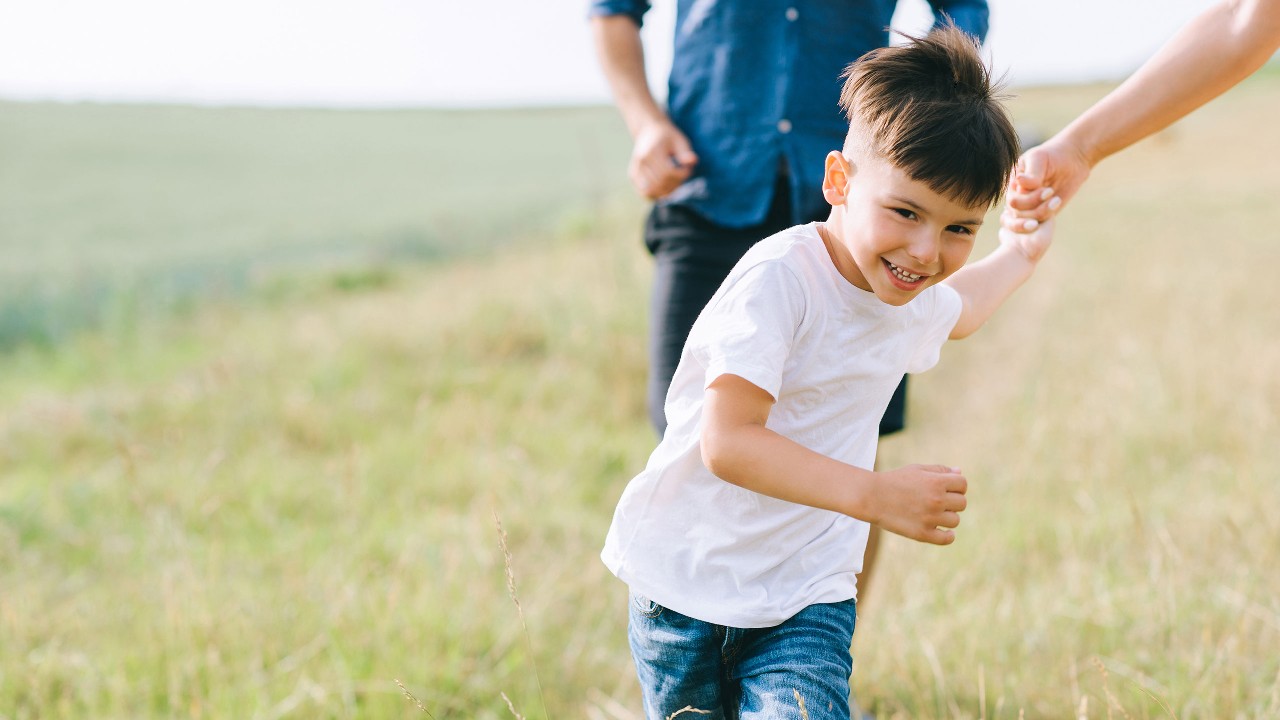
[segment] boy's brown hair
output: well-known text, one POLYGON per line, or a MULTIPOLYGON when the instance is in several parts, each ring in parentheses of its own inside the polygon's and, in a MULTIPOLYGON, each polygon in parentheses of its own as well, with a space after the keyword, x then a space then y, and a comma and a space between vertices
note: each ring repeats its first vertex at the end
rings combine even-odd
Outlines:
POLYGON ((968 205, 993 205, 1000 199, 1020 151, 1018 136, 998 94, 1000 87, 992 79, 980 56, 977 40, 949 24, 921 38, 908 36, 909 44, 870 51, 845 69, 840 104, 851 122, 850 139, 862 134, 868 148, 934 191, 968 205))

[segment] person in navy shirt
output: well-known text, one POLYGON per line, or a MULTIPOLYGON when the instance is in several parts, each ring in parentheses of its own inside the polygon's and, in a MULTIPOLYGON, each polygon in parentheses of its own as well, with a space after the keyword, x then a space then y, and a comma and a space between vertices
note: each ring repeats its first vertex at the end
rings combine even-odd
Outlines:
MULTIPOLYGON (((661 437, 666 427, 664 401, 685 342, 695 319, 739 259, 756 242, 786 228, 825 218, 829 209, 820 190, 826 153, 842 146, 849 125, 839 106, 843 70, 866 52, 889 44, 889 27, 897 0, 677 0, 673 59, 665 109, 653 98, 646 80, 640 28, 651 3, 646 0, 591 0, 589 12, 598 58, 635 145, 627 172, 637 192, 655 203, 645 223, 644 240, 655 260, 650 326, 648 401, 651 422, 661 437)), ((937 26, 950 23, 982 41, 988 30, 987 0, 930 0, 937 26)), ((904 377, 880 423, 881 437, 904 428, 906 381, 904 377)), ((873 528, 860 581, 864 597, 880 534, 873 528)))

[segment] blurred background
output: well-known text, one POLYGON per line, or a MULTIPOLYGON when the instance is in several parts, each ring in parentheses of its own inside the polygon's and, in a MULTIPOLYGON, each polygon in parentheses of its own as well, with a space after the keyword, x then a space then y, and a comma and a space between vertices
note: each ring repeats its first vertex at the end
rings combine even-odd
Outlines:
MULTIPOLYGON (((574 0, 447 2, 443 0, 370 0, 358 4, 336 0, 255 2, 241 0, 213 3, 124 0, 106 5, 89 0, 7 1, 0 11, 0 95, 5 98, 199 103, 206 104, 396 107, 405 106, 457 107, 604 103, 609 100, 586 34, 584 3, 574 0)), ((1068 5, 1012 0, 992 0, 988 46, 996 66, 1015 86, 1117 80, 1132 71, 1185 21, 1209 4, 1206 0, 1079 0, 1068 5)), ((645 38, 652 86, 661 91, 669 64, 675 0, 655 0, 646 20, 645 38)), ((917 32, 932 23, 925 0, 904 0, 892 24, 898 29, 917 32)))
MULTIPOLYGON (((11 0, 0 6, 0 102, 8 102, 0 122, 0 299, 0 346, 56 339, 78 328, 182 305, 192 299, 293 282, 299 269, 344 267, 355 272, 489 248, 516 234, 577 222, 607 201, 627 202, 624 172, 627 147, 591 47, 583 1, 449 3, 437 0, 179 3, 156 0, 26 2, 11 0), (523 187, 509 198, 510 212, 487 213, 476 170, 485 163, 515 163, 538 171, 512 179, 523 187), (538 110, 517 119, 517 109, 538 110)), ((1013 88, 1104 83, 1124 77, 1191 16, 1207 5, 1206 0, 1112 3, 1088 0, 1065 7, 997 0, 992 5, 989 56, 1013 88)), ((665 94, 675 2, 658 0, 648 16, 644 33, 653 92, 665 94)), ((927 2, 902 1, 893 26, 909 32, 925 30, 932 21, 927 2)), ((1054 129, 1021 119, 1020 129, 1031 143, 1054 129)))
MULTIPOLYGON (((582 2, 134 0, 0 0, 0 718, 639 718, 638 694, 625 639, 625 591, 596 558, 618 495, 654 446, 643 403, 650 262, 639 242, 645 209, 624 175, 631 144, 593 59, 582 2)), ((1280 718, 1280 452, 1280 340, 1277 225, 1280 77, 1273 64, 1201 111, 1102 164, 1059 222, 1058 241, 1035 279, 973 339, 947 347, 940 367, 914 381, 908 430, 881 448, 885 466, 938 461, 964 468, 972 489, 957 544, 941 550, 888 537, 874 594, 860 610, 853 688, 863 707, 884 718, 1280 718)), ((1207 0, 1048 3, 993 0, 988 52, 1013 86, 1018 127, 1047 137, 1143 61, 1207 0)), ((660 92, 668 61, 674 0, 657 0, 645 31, 652 84, 660 92)), ((929 24, 927 3, 903 0, 895 26, 918 31, 929 24)), ((989 219, 975 256, 995 244, 989 219)))

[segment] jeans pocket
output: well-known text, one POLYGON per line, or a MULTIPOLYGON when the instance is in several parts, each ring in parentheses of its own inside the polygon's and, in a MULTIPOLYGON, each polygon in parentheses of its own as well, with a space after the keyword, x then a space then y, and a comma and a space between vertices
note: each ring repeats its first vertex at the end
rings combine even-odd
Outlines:
POLYGON ((632 609, 641 616, 650 619, 655 619, 659 617, 663 611, 663 607, 646 597, 636 593, 632 593, 632 609))

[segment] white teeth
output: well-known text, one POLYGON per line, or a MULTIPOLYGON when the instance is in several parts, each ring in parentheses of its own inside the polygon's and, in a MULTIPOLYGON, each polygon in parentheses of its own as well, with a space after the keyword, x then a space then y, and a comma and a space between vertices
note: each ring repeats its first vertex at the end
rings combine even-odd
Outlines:
POLYGON ((910 273, 902 269, 891 262, 888 263, 892 269, 891 270, 896 277, 901 280, 908 283, 914 283, 921 279, 922 276, 910 273))

